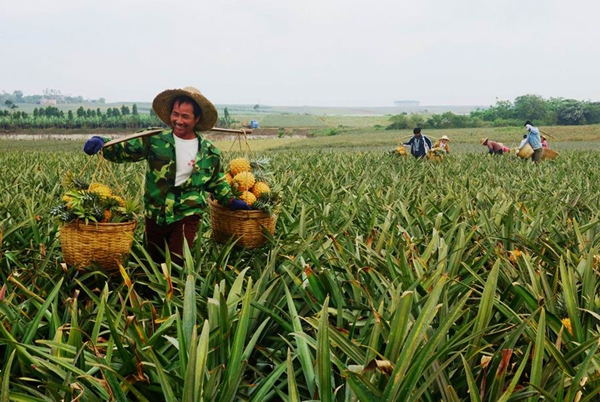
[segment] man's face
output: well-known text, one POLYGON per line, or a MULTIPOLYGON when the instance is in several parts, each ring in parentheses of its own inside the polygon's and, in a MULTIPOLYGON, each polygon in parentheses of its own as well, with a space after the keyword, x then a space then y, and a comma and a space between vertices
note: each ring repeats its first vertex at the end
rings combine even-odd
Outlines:
POLYGON ((195 117, 193 105, 189 103, 181 103, 178 102, 174 103, 170 118, 172 129, 173 127, 173 133, 179 137, 190 137, 194 135, 193 132, 194 127, 199 121, 200 117, 195 117))

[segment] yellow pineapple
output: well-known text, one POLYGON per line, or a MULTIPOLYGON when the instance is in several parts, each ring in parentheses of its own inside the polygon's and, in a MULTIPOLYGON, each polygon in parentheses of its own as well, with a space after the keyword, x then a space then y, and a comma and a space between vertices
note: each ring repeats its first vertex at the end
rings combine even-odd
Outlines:
POLYGON ((572 335, 574 334, 570 319, 570 318, 567 317, 562 319, 561 322, 568 332, 572 335))
POLYGON ((265 193, 269 193, 271 191, 267 183, 263 182, 256 182, 250 191, 258 198, 261 194, 265 193))
POLYGON ((225 181, 226 179, 227 183, 231 185, 233 179, 232 175, 228 172, 224 175, 225 177, 225 181))
POLYGON ((250 205, 254 204, 255 201, 256 203, 256 196, 250 192, 248 191, 244 191, 239 198, 240 199, 250 205))
POLYGON ((250 172, 251 168, 250 163, 246 158, 236 158, 238 159, 233 159, 229 164, 229 170, 232 176, 234 177, 238 174, 242 172, 250 172))
POLYGON ((111 197, 112 193, 111 189, 107 186, 103 184, 95 182, 94 182, 89 185, 88 191, 95 193, 102 197, 111 197))
POLYGON ((67 208, 72 208, 73 204, 74 197, 67 195, 63 195, 62 199, 66 204, 67 208))
POLYGON ((119 206, 122 207, 126 206, 125 205, 125 201, 122 197, 114 195, 110 197, 117 201, 119 206))
POLYGON ((232 182, 232 186, 237 190, 242 192, 247 191, 253 187, 255 182, 255 176, 250 172, 242 172, 235 175, 232 182))
POLYGON ((112 213, 109 209, 105 209, 107 210, 104 210, 102 222, 110 222, 110 220, 112 217, 112 213))

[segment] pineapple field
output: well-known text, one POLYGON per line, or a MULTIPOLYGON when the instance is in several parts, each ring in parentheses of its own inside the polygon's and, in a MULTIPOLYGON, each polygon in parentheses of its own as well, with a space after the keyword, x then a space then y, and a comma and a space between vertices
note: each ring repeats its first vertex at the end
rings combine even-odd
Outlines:
MULTIPOLYGON (((248 250, 210 240, 210 216, 202 217, 198 239, 185 250, 184 264, 155 264, 142 246, 142 226, 138 225, 131 257, 120 271, 91 270, 79 271, 64 264, 58 236, 58 222, 49 213, 63 195, 61 182, 66 171, 92 177, 95 166, 82 152, 1 151, 0 244, 0 401, 130 401, 464 401, 595 401, 600 390, 600 153, 564 149, 557 160, 536 165, 513 158, 471 153, 453 154, 440 162, 420 161, 371 149, 354 148, 342 151, 293 148, 252 154, 254 158, 269 157, 274 183, 281 197, 276 230, 263 248, 248 250)), ((123 199, 141 201, 144 164, 111 164, 112 174, 121 181, 123 199)), ((241 155, 224 151, 227 162, 241 155)))

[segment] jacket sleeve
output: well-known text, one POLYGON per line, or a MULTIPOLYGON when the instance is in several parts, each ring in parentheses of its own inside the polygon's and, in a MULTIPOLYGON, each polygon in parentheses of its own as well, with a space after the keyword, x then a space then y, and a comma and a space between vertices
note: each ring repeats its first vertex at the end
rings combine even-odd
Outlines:
POLYGON ((415 139, 414 135, 410 140, 404 143, 404 145, 412 145, 415 140, 415 139))
POLYGON ((206 190, 211 193, 212 193, 216 200, 222 205, 227 205, 234 197, 229 183, 226 181, 220 156, 218 152, 215 152, 213 166, 213 174, 206 184, 206 190))
MULTIPOLYGON (((102 149, 102 154, 104 158, 110 161, 118 163, 127 162, 134 162, 144 160, 148 156, 149 142, 148 138, 136 138, 131 140, 113 145, 102 149)), ((104 137, 105 144, 109 139, 104 137)))
POLYGON ((425 140, 427 144, 430 149, 432 148, 432 144, 430 139, 428 137, 424 137, 425 140))

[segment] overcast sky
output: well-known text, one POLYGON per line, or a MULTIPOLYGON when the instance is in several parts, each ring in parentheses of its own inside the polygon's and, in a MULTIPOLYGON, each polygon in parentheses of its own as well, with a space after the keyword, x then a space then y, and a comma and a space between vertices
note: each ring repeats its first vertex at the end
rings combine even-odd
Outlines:
POLYGON ((414 99, 429 105, 483 105, 529 93, 600 101, 600 0, 369 0, 214 0, 210 1, 108 0, 0 0, 0 91, 22 90, 27 95, 41 92, 46 88, 59 89, 64 94, 119 101, 150 101, 160 90, 191 85, 198 88, 216 103, 237 103, 285 105, 388 106, 395 100, 414 99))

